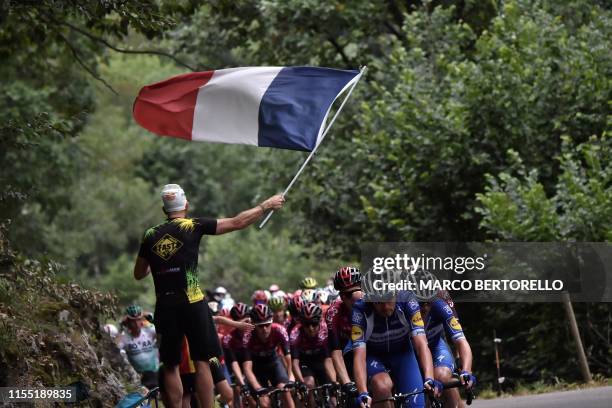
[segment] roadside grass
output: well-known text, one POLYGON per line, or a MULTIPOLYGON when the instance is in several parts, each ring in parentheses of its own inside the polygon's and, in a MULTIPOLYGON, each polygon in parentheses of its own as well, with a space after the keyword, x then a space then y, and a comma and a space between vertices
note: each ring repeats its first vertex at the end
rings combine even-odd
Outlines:
POLYGON ((561 391, 566 391, 591 388, 612 385, 612 378, 607 378, 601 375, 593 375, 593 383, 587 383, 567 382, 563 380, 556 379, 555 383, 547 383, 540 381, 529 383, 520 383, 512 390, 505 390, 502 394, 498 396, 497 391, 491 384, 477 390, 477 397, 480 399, 488 399, 501 398, 515 396, 533 395, 561 391))

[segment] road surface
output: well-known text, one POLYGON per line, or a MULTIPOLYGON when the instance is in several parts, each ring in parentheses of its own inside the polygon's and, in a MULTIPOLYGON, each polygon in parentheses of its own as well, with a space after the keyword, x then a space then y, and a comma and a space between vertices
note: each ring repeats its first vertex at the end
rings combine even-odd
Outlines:
POLYGON ((612 407, 612 386, 598 387, 580 390, 557 392, 535 395, 515 397, 510 397, 487 400, 475 400, 470 407, 479 408, 547 408, 551 407, 560 408, 608 408, 612 407))

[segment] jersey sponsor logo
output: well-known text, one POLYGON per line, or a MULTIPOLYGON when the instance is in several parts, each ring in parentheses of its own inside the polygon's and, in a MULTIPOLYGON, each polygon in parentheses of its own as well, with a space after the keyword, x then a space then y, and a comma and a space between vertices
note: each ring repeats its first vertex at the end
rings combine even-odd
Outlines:
POLYGON ((163 259, 166 260, 170 259, 183 245, 183 243, 177 239, 166 233, 152 248, 153 252, 163 259))
POLYGON ((359 340, 363 335, 363 331, 361 328, 361 327, 353 325, 351 331, 351 339, 354 341, 359 340))
POLYGON ((453 316, 447 320, 448 324, 453 330, 458 331, 462 331, 462 328, 458 320, 455 316, 453 316))
POLYGON ((424 327, 424 324, 420 311, 417 311, 412 317, 411 319, 413 326, 420 327, 424 327))

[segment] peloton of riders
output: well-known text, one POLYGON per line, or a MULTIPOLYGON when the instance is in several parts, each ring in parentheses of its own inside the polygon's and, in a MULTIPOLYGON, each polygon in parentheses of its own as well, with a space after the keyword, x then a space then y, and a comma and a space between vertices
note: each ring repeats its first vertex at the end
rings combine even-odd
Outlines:
MULTIPOLYGON (((216 288, 209 301, 223 355, 210 363, 216 393, 222 405, 233 407, 249 406, 274 407, 357 406, 368 407, 372 405, 394 407, 393 394, 412 394, 402 402, 404 407, 426 407, 424 393, 440 399, 444 407, 465 407, 456 388, 444 389, 443 385, 456 377, 467 390, 477 382, 472 372, 472 353, 454 304, 448 293, 443 291, 425 297, 406 290, 380 296, 363 294, 359 269, 348 265, 339 269, 323 288, 312 276, 304 278, 295 292, 285 292, 276 284, 254 291, 249 304, 235 301, 223 286, 216 288), (324 404, 315 398, 315 390, 330 383, 336 391, 324 404), (338 395, 346 396, 341 401, 338 395)), ((183 341, 180 372, 184 391, 183 408, 199 406, 193 383, 193 366, 189 358, 189 345, 186 337, 183 341)), ((119 337, 123 348, 127 339, 140 334, 134 330, 119 337)), ((154 333, 154 329, 148 327, 143 333, 154 333)), ((126 321, 133 326, 132 317, 126 321)), ((150 368, 157 370, 156 362, 150 368)))

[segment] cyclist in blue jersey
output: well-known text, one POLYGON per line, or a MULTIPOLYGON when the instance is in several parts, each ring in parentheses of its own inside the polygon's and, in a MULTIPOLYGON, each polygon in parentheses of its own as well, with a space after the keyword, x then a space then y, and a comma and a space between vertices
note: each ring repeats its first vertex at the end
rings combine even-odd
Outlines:
MULTIPOLYGON (((362 406, 371 405, 372 399, 368 392, 368 383, 375 400, 390 398, 394 390, 399 393, 409 393, 425 389, 431 392, 437 397, 441 394, 442 384, 435 380, 431 354, 427 345, 424 326, 418 302, 412 292, 401 291, 394 295, 386 295, 373 301, 360 300, 353 307, 352 314, 351 347, 354 353, 354 375, 359 394, 356 402, 362 406), (425 378, 422 377, 419 364, 423 372, 425 378)), ((417 394, 406 401, 408 408, 424 407, 424 394, 417 394)), ((387 406, 393 406, 390 401, 387 406)))
MULTIPOLYGON (((452 353, 444 337, 444 333, 452 341, 458 352, 462 364, 460 379, 467 388, 471 388, 476 383, 476 378, 471 374, 472 360, 472 351, 461 326, 450 295, 445 291, 441 291, 428 298, 424 298, 420 305, 422 310, 428 344, 432 354, 434 369, 434 378, 442 383, 450 381, 457 367, 452 353)), ((459 392, 457 388, 444 390, 442 398, 445 406, 461 408, 465 405, 461 401, 459 392)))

